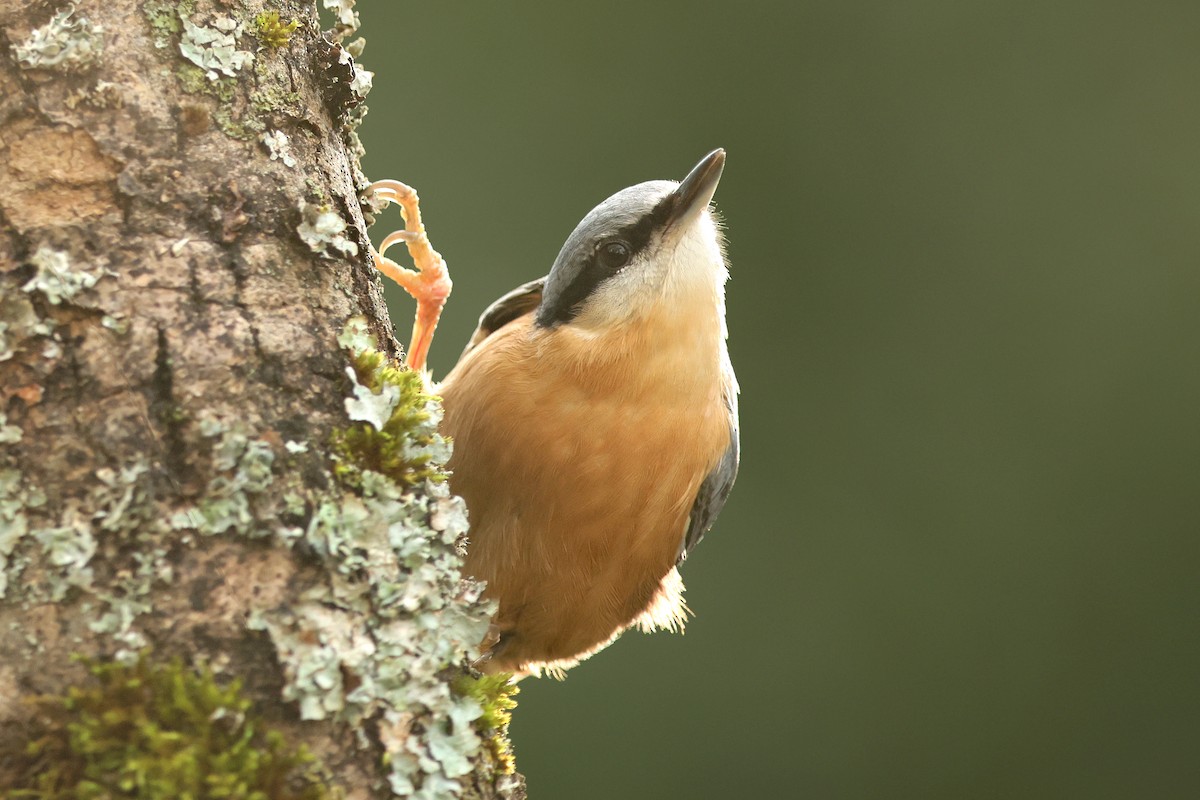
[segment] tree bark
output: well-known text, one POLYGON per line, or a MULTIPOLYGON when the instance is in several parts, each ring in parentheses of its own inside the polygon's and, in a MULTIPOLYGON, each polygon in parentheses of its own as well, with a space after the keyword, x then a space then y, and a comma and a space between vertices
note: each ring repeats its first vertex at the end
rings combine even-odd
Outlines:
POLYGON ((353 404, 423 403, 403 446, 435 467, 447 448, 434 432, 438 409, 422 397, 392 398, 360 368, 368 331, 391 357, 397 354, 378 279, 370 265, 354 134, 369 76, 353 65, 339 41, 354 28, 352 1, 339 3, 340 28, 322 34, 313 3, 227 0, 39 2, 0 0, 0 573, 0 797, 31 771, 27 750, 40 696, 60 696, 90 680, 76 654, 95 661, 206 664, 223 682, 237 677, 265 724, 313 752, 329 781, 351 797, 522 797, 521 777, 504 773, 480 725, 480 700, 451 688, 486 629, 491 610, 459 572, 466 513, 435 476, 412 485, 332 457, 331 436, 372 416, 353 404), (356 470, 352 485, 339 477, 338 464, 356 470))

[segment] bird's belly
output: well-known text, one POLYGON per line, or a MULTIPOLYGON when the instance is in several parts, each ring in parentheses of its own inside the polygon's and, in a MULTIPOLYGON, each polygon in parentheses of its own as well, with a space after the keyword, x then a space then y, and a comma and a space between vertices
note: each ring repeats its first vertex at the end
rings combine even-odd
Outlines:
POLYGON ((657 621, 682 620, 681 586, 673 569, 688 516, 700 483, 728 444, 728 424, 715 403, 684 404, 642 395, 635 401, 616 393, 595 393, 576 387, 537 392, 539 381, 444 386, 445 430, 455 441, 455 454, 450 463, 452 489, 466 499, 472 522, 466 572, 488 582, 488 595, 499 601, 498 625, 506 641, 497 656, 501 669, 519 669, 526 664, 572 660, 598 649, 652 607, 657 621), (458 405, 465 392, 481 392, 488 396, 471 395, 469 413, 458 405))

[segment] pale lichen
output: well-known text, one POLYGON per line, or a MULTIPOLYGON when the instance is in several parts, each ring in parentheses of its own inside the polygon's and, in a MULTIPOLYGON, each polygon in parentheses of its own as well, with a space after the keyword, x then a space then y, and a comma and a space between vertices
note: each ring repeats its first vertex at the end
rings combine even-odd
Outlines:
POLYGON ((57 13, 44 25, 33 30, 25 41, 14 46, 14 50, 21 67, 71 70, 83 68, 93 63, 103 50, 104 38, 102 26, 93 24, 86 16, 75 16, 75 5, 70 5, 57 13))
POLYGON ((297 163, 291 150, 290 140, 286 134, 279 130, 269 130, 261 136, 260 140, 268 150, 271 160, 280 160, 288 168, 296 167, 297 163))
POLYGON ((254 61, 254 52, 238 49, 238 39, 244 32, 242 24, 231 17, 217 16, 211 26, 193 24, 187 16, 181 15, 183 31, 179 47, 182 55, 204 71, 208 80, 215 81, 222 75, 235 78, 237 72, 254 61))
POLYGON ((23 431, 19 426, 10 424, 8 422, 6 413, 0 409, 0 444, 10 444, 18 442, 23 438, 23 431))
POLYGON ((358 245, 347 238, 344 234, 348 226, 344 219, 326 205, 311 204, 301 199, 299 208, 302 219, 296 229, 302 241, 315 253, 327 255, 330 247, 342 255, 355 256, 359 253, 358 245))
MULTIPOLYGON (((207 95, 217 100, 216 108, 205 114, 205 119, 231 138, 249 140, 258 137, 268 126, 266 114, 283 109, 283 100, 297 94, 279 85, 283 79, 278 71, 263 67, 251 51, 238 49, 238 42, 245 32, 241 20, 225 16, 216 16, 210 25, 195 25, 183 8, 178 11, 180 25, 179 50, 187 62, 178 64, 175 70, 181 89, 188 94, 207 95), (248 79, 240 72, 250 65, 254 66, 252 79, 248 79), (233 101, 241 95, 247 95, 251 102, 247 105, 233 101)), ((163 23, 159 29, 168 40, 175 34, 163 23)))
POLYGON ((86 290, 93 288, 102 277, 115 275, 111 271, 104 269, 91 271, 72 265, 70 257, 67 253, 42 244, 28 261, 37 269, 34 276, 21 287, 25 293, 40 292, 51 305, 58 305, 65 301, 70 301, 86 290))
MULTIPOLYGON (((374 73, 364 69, 355 63, 351 62, 351 66, 353 70, 353 76, 349 84, 350 89, 360 101, 364 100, 372 88, 373 84, 374 73)), ((351 59, 352 57, 348 49, 346 55, 347 59, 351 59)))
POLYGON ((281 70, 277 59, 257 58, 253 50, 264 40, 269 46, 281 43, 299 29, 298 21, 283 23, 276 14, 273 25, 269 13, 258 15, 248 30, 243 11, 234 10, 231 15, 214 15, 202 24, 196 22, 194 0, 172 3, 165 0, 149 0, 142 9, 159 48, 174 46, 184 59, 174 70, 181 89, 187 94, 209 96, 217 101, 215 109, 201 109, 200 131, 207 130, 210 124, 229 137, 245 141, 260 138, 268 128, 278 125, 276 114, 301 119, 308 113, 286 70, 281 70))
POLYGON ((97 544, 88 521, 75 507, 71 507, 59 526, 42 528, 32 532, 32 536, 41 546, 51 577, 47 582, 49 589, 49 599, 56 602, 62 600, 72 587, 90 588, 94 576, 90 562, 96 552, 97 544))
POLYGON ((353 367, 347 367, 345 371, 352 383, 353 397, 347 397, 344 402, 346 413, 350 420, 366 422, 377 431, 382 431, 390 418, 400 399, 400 387, 393 383, 382 383, 375 392, 369 387, 359 383, 353 367))
POLYGON ((274 526, 259 522, 259 518, 270 520, 269 513, 256 514, 255 499, 267 492, 274 479, 272 468, 276 455, 267 441, 251 438, 239 425, 230 426, 210 416, 203 416, 199 426, 201 434, 212 439, 212 466, 215 474, 208 483, 207 490, 197 505, 176 511, 169 519, 170 526, 177 530, 195 530, 203 535, 233 533, 256 538, 271 536, 274 526))
POLYGON ((102 468, 95 473, 99 483, 90 493, 87 506, 96 509, 92 521, 107 548, 105 555, 109 563, 120 562, 123 552, 133 563, 117 571, 115 579, 102 585, 92 585, 92 594, 105 605, 88 625, 93 632, 107 634, 118 645, 114 657, 129 663, 147 644, 145 636, 133 626, 138 617, 152 610, 151 595, 156 583, 170 583, 174 578, 174 571, 168 559, 169 545, 169 529, 158 510, 153 492, 153 474, 148 461, 140 458, 120 469, 102 468))
MULTIPOLYGON (((344 399, 347 416, 357 424, 336 429, 331 437, 334 474, 346 485, 356 489, 362 488, 363 475, 374 472, 405 486, 419 485, 426 480, 444 481, 444 473, 440 468, 450 457, 449 443, 436 432, 442 416, 442 408, 436 397, 430 394, 421 374, 395 364, 372 344, 356 349, 343 343, 352 352, 351 365, 346 371, 353 397, 344 399)), ((348 341, 371 340, 365 333, 365 321, 358 317, 349 323, 342 337, 348 341)))
POLYGON ((54 334, 56 325, 52 319, 40 317, 27 296, 18 292, 6 292, 0 295, 0 362, 11 359, 26 340, 32 337, 48 337, 54 334))
POLYGON ((236 78, 222 77, 211 79, 205 70, 190 63, 184 63, 177 66, 176 74, 182 90, 189 95, 205 94, 215 98, 222 104, 229 103, 234 97, 237 91, 238 83, 236 78))
POLYGON ((453 682, 452 687, 458 694, 472 697, 481 705, 483 712, 475 724, 485 736, 500 775, 510 775, 515 772, 515 760, 508 734, 512 710, 518 705, 514 698, 520 689, 511 679, 511 673, 489 675, 474 675, 464 674, 453 682))
POLYGON ((358 12, 354 10, 357 0, 322 0, 322 7, 334 13, 335 19, 334 38, 339 42, 347 36, 351 35, 357 31, 360 25, 360 20, 358 12))
MULTIPOLYGON (((478 697, 452 690, 443 677, 446 670, 477 658, 495 606, 481 598, 482 586, 461 576, 462 542, 468 528, 462 499, 451 496, 445 483, 428 479, 414 489, 382 474, 359 467, 353 491, 317 499, 307 526, 288 535, 292 544, 316 556, 324 566, 328 580, 307 590, 299 603, 257 611, 250 624, 269 633, 285 672, 285 697, 298 702, 303 719, 338 719, 363 732, 363 720, 374 717, 385 750, 390 788, 398 796, 427 798, 458 797, 463 792, 459 779, 470 772, 484 745, 475 724, 485 713, 478 697)), ((381 423, 412 398, 390 397, 376 401, 387 408, 376 408, 359 393, 347 402, 353 416, 368 417, 359 424, 381 423)), ((362 319, 354 319, 339 340, 357 362, 375 350, 362 319)), ((439 439, 439 450, 429 463, 440 464, 449 454, 449 445, 436 434, 436 414, 415 418, 411 441, 439 439)), ((355 372, 350 385, 361 386, 355 372)))
MULTIPOLYGON (((104 635, 116 660, 131 665, 148 642, 140 623, 153 610, 153 592, 173 579, 171 548, 192 546, 206 536, 270 540, 297 552, 307 568, 316 567, 298 596, 282 604, 251 608, 249 626, 267 632, 285 673, 283 698, 297 702, 302 718, 340 720, 360 732, 359 745, 383 744, 388 785, 397 796, 433 799, 462 796, 462 780, 479 762, 501 756, 486 732, 487 705, 478 694, 453 690, 446 678, 479 656, 479 644, 487 633, 495 606, 482 599, 482 587, 460 573, 467 522, 465 505, 441 482, 429 480, 410 486, 368 469, 360 469, 356 486, 348 489, 326 472, 324 491, 302 483, 288 464, 313 452, 312 443, 292 439, 273 445, 247 431, 242 423, 229 423, 209 415, 200 417, 196 428, 209 443, 211 478, 197 505, 170 513, 156 490, 158 471, 145 458, 97 471, 85 497, 65 500, 49 511, 43 493, 25 484, 19 470, 0 470, 0 588, 29 605, 77 595, 91 630, 104 635)), ((437 414, 412 417, 411 447, 427 447, 430 467, 438 469, 449 454, 449 444, 436 435, 437 414)), ((363 320, 357 318, 340 339, 355 361, 371 360, 372 343, 363 320)), ((390 416, 413 397, 401 396, 390 416)))
POLYGON ((15 556, 19 544, 28 533, 28 511, 45 507, 46 497, 40 490, 24 485, 22 473, 15 469, 0 469, 0 601, 5 598, 9 585, 19 578, 28 562, 28 558, 15 556))
POLYGON ((450 497, 443 484, 428 484, 426 494, 403 494, 393 482, 378 476, 367 484, 373 493, 327 500, 317 507, 306 530, 297 538, 322 560, 329 574, 328 584, 310 589, 301 603, 257 612, 250 626, 268 631, 285 671, 285 698, 297 701, 303 719, 340 719, 361 730, 365 718, 381 717, 381 737, 388 751, 389 780, 395 793, 406 797, 418 789, 455 788, 442 796, 458 796, 461 790, 455 779, 471 771, 471 761, 480 753, 481 740, 472 723, 484 713, 476 699, 455 695, 438 673, 478 654, 478 644, 486 634, 493 608, 480 599, 480 586, 462 579, 457 543, 467 528, 461 501, 450 497), (434 516, 442 530, 432 530, 434 516))
POLYGON ((123 335, 129 332, 129 326, 123 315, 116 316, 107 314, 101 317, 100 323, 102 327, 118 335, 123 335))
POLYGON ((135 626, 138 617, 151 610, 150 596, 156 582, 170 582, 173 570, 167 559, 169 530, 155 501, 153 472, 145 458, 139 458, 120 468, 102 468, 93 473, 96 480, 84 498, 68 499, 52 510, 47 508, 44 492, 25 483, 18 470, 0 472, 0 589, 10 588, 20 581, 20 599, 25 605, 63 600, 75 590, 82 595, 80 608, 90 617, 89 629, 108 636, 118 659, 129 660, 147 643, 135 626), (95 564, 101 557, 105 566, 120 567, 102 581, 96 579, 95 564), (31 521, 35 516, 42 521, 35 527, 31 521))

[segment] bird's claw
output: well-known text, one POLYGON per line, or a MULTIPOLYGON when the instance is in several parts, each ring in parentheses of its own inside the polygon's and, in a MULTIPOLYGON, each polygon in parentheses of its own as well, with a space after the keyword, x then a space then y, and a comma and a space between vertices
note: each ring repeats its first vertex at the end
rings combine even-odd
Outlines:
POLYGON ((420 371, 424 369, 429 348, 443 308, 453 286, 445 261, 431 245, 421 219, 418 194, 410 187, 395 180, 383 180, 372 184, 370 189, 378 198, 399 204, 406 227, 386 236, 377 252, 373 247, 371 252, 376 269, 397 283, 417 301, 417 309, 407 357, 409 368, 420 371), (401 240, 405 244, 416 270, 404 268, 385 255, 388 248, 401 240))

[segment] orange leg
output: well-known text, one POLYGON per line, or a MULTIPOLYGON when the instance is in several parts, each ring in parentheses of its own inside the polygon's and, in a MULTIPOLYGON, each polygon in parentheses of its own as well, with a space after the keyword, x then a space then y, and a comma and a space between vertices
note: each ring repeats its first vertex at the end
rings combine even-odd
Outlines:
POLYGON ((390 234, 384 239, 378 251, 372 250, 375 267, 382 273, 396 282, 416 300, 417 308, 407 358, 408 367, 418 371, 425 370, 427 356, 443 307, 453 286, 444 260, 431 246, 420 216, 418 194, 405 184, 392 180, 374 182, 370 188, 377 197, 400 205, 405 228, 390 234), (403 267, 385 256, 387 249, 398 241, 404 242, 416 268, 412 270, 403 267))

